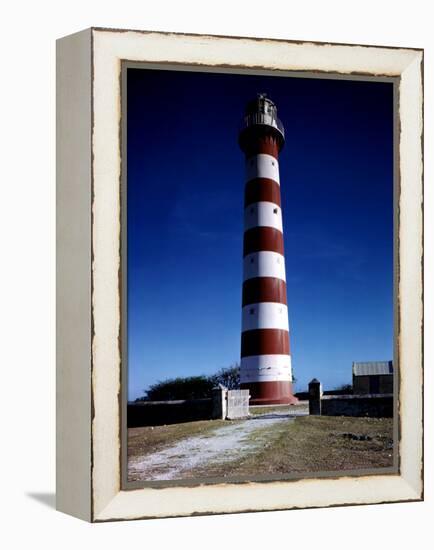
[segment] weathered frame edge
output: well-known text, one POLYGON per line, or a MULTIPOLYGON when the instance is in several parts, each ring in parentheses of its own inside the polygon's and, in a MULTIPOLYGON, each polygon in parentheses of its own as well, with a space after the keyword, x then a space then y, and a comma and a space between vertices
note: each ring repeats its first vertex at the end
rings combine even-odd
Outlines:
POLYGON ((91 111, 91 50, 92 30, 88 29, 58 40, 56 44, 56 265, 56 509, 88 521, 92 520, 91 503, 91 268, 91 111))

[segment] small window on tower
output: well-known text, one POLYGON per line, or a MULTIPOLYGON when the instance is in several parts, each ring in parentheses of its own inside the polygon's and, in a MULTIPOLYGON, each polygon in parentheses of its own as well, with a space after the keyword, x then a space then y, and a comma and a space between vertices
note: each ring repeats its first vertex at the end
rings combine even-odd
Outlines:
POLYGON ((250 263, 252 263, 253 265, 254 261, 254 258, 252 258, 254 257, 250 258, 250 263))
POLYGON ((250 213, 254 213, 254 209, 253 206, 250 210, 250 213))
POLYGON ((276 208, 273 209, 274 214, 278 214, 278 209, 276 208))
POLYGON ((254 308, 250 308, 249 312, 251 316, 252 315, 253 315, 255 311, 254 308))

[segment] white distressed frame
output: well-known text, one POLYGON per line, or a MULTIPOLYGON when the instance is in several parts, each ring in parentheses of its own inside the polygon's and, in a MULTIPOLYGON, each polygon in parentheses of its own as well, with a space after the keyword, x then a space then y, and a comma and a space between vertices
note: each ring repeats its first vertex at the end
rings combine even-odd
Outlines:
POLYGON ((422 258, 423 254, 423 51, 411 49, 308 43, 274 40, 111 30, 94 28, 59 40, 57 80, 58 100, 58 267, 57 322, 58 352, 57 503, 58 509, 90 521, 99 521, 322 506, 419 500, 423 498, 423 359, 422 354, 423 288, 422 258), (120 150, 121 86, 121 60, 203 66, 249 67, 260 70, 271 70, 399 77, 399 166, 400 178, 398 240, 399 250, 397 340, 400 365, 399 407, 400 419, 400 474, 265 482, 121 490, 120 451, 120 336, 121 318, 120 267, 121 155, 120 150))

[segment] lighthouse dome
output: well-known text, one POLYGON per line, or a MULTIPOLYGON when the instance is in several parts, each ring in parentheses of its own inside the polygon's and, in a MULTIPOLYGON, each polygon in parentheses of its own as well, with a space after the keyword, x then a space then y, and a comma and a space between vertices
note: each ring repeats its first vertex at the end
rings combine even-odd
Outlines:
POLYGON ((245 114, 247 115, 260 113, 261 114, 272 116, 273 118, 277 118, 277 108, 274 102, 264 93, 258 93, 256 97, 247 103, 246 108, 245 114))
POLYGON ((282 148, 285 140, 284 127, 277 115, 277 108, 275 103, 264 93, 258 93, 256 97, 247 103, 239 138, 239 144, 243 150, 246 142, 252 135, 265 133, 273 135, 279 145, 279 149, 282 148))

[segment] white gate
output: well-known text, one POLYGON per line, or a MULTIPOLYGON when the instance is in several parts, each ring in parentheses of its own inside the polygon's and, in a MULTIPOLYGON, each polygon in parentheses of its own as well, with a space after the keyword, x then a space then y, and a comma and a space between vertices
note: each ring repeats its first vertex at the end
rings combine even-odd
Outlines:
POLYGON ((229 419, 246 418, 249 414, 249 390, 227 390, 227 413, 226 418, 229 419))

